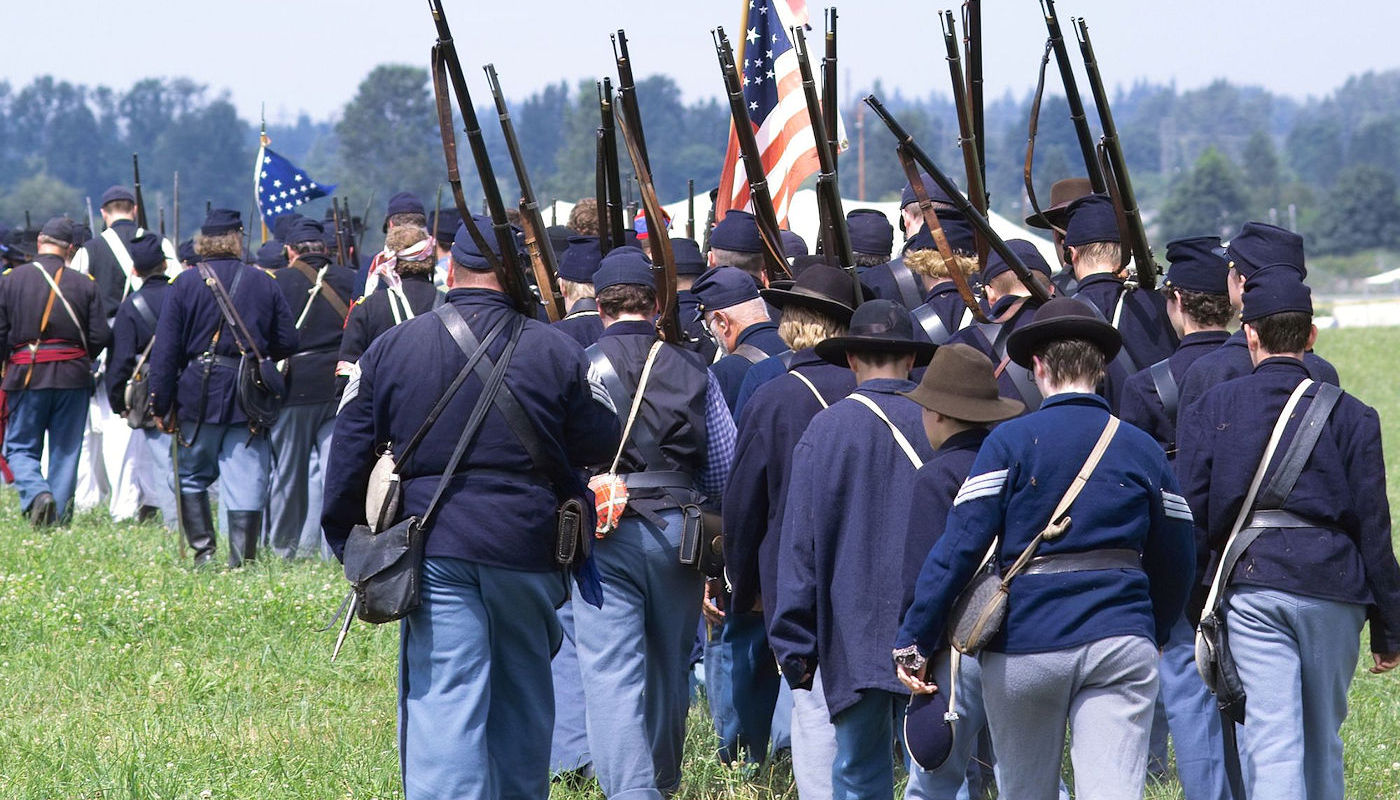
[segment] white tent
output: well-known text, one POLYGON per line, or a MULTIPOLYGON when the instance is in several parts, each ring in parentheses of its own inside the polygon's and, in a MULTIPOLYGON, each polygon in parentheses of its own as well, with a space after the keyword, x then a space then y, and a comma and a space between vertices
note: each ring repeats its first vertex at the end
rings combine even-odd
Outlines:
POLYGON ((1400 268, 1383 272, 1365 279, 1365 284, 1375 286, 1383 286, 1395 283, 1400 281, 1400 268))
MULTIPOLYGON (((819 216, 816 192, 810 188, 796 192, 791 201, 788 222, 789 228, 805 240, 810 249, 814 249, 819 233, 819 216)), ((1052 241, 1042 235, 996 213, 991 211, 990 221, 994 230, 1005 239, 1025 239, 1033 243, 1052 268, 1057 268, 1060 263, 1052 241)), ((867 202, 843 197, 842 205, 847 212, 856 208, 867 208, 881 211, 896 230, 895 249, 897 253, 901 240, 898 233, 899 205, 897 201, 881 202, 867 202)), ((672 235, 680 235, 684 233, 688 210, 687 200, 682 199, 662 206, 672 218, 672 235)), ((545 220, 557 219, 557 224, 566 224, 568 215, 574 204, 558 201, 544 211, 545 220)), ((709 215, 710 205, 708 192, 694 196, 696 227, 701 229, 709 215)))

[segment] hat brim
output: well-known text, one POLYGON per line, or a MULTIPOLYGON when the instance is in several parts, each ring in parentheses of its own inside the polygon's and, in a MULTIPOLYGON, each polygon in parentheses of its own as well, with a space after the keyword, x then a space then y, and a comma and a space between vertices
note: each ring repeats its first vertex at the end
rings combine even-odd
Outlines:
POLYGON ((1014 331, 1007 339, 1007 353, 1013 362, 1028 369, 1032 367, 1032 353, 1041 344, 1052 341, 1071 339, 1087 340, 1103 353, 1106 364, 1116 357, 1122 346, 1122 337, 1118 330, 1105 321, 1083 316, 1061 316, 1042 321, 1034 321, 1014 331))
POLYGON ((955 419, 968 422, 985 423, 1002 421, 1019 416, 1026 410, 1023 402, 1009 398, 1001 397, 982 399, 953 394, 942 389, 929 386, 921 382, 914 390, 898 393, 924 408, 955 419))
POLYGON ((761 297, 772 306, 783 309, 790 305, 810 309, 847 324, 855 311, 850 306, 825 296, 798 289, 765 288, 760 290, 761 297))
POLYGON ((1047 230, 1058 229, 1063 231, 1068 221, 1068 207, 1072 201, 1068 201, 1041 210, 1041 214, 1032 214, 1025 217, 1024 221, 1026 225, 1039 229, 1047 230))
POLYGON ((945 717, 948 710, 948 694, 941 690, 930 694, 915 694, 911 696, 904 719, 904 738, 910 757, 922 770, 929 771, 941 767, 950 756, 955 733, 953 727, 945 717))
POLYGON ((861 336, 842 336, 825 339, 815 346, 815 353, 829 363, 844 367, 848 366, 847 356, 849 352, 870 352, 900 354, 912 354, 915 358, 914 367, 927 366, 937 348, 934 344, 926 342, 861 336))

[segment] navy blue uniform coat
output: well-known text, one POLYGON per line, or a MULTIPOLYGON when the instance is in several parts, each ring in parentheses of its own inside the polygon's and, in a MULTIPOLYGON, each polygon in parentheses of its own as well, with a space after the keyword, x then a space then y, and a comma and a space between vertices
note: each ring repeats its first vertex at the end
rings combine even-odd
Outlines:
POLYGON ((597 310, 596 301, 592 298, 584 298, 575 303, 569 310, 565 318, 553 323, 554 327, 579 343, 582 347, 586 348, 597 342, 603 331, 603 325, 597 310))
MULTIPOLYGON (((1179 381, 1179 415, 1210 389, 1225 382, 1252 373, 1254 366, 1248 348, 1244 331, 1240 329, 1233 334, 1215 350, 1200 357, 1186 371, 1179 381)), ((1340 386, 1340 380, 1334 367, 1322 357, 1310 352, 1305 354, 1304 363, 1310 376, 1314 379, 1340 386)))
MULTIPOLYGON (((426 554, 520 570, 542 572, 556 569, 552 553, 555 531, 556 488, 566 481, 554 477, 612 458, 620 433, 616 416, 592 397, 584 352, 572 341, 542 322, 527 320, 504 380, 555 462, 538 471, 496 407, 492 409, 464 456, 427 531, 426 554), (488 469, 517 475, 468 475, 472 469, 488 469)), ((360 381, 337 417, 326 480, 323 525, 326 540, 339 558, 352 526, 365 523, 364 496, 371 468, 385 443, 402 450, 467 360, 436 313, 428 313, 402 323, 377 338, 360 360, 360 381)), ((403 491, 400 519, 424 512, 483 386, 473 375, 459 388, 433 429, 401 468, 403 491)), ((504 316, 518 317, 504 293, 482 289, 454 289, 447 295, 479 340, 504 316)), ((503 333, 487 353, 495 361, 507 343, 503 333)))
MULTIPOLYGON (((890 666, 890 651, 904 606, 905 590, 897 581, 904 571, 910 507, 908 499, 917 469, 896 443, 887 425, 861 403, 847 398, 815 416, 794 450, 782 527, 777 590, 769 633, 770 645, 789 684, 797 688, 819 666, 828 710, 833 717, 858 702, 863 689, 906 693, 890 666)), ((873 379, 856 389, 876 402, 904 434, 924 462, 933 455, 923 430, 919 405, 896 394, 916 387, 908 380, 873 379)))
MULTIPOLYGON (((743 356, 731 353, 726 355, 710 366, 711 371, 719 383, 727 405, 732 413, 735 413, 740 390, 745 377, 754 363, 743 356)), ((747 344, 754 346, 767 355, 772 356, 787 351, 788 347, 778 334, 778 324, 771 321, 751 324, 741 332, 736 342, 736 346, 747 344)))
MULTIPOLYGON (((1372 652, 1400 653, 1400 572, 1393 550, 1379 419, 1375 410, 1345 394, 1333 411, 1309 460, 1282 508, 1317 524, 1314 528, 1276 529, 1263 532, 1238 561, 1230 585, 1251 585, 1311 597, 1369 606, 1372 652)), ((1292 358, 1265 359, 1253 373, 1213 388, 1180 416, 1178 467, 1186 496, 1197 519, 1198 575, 1203 585, 1214 577, 1213 558, 1223 548, 1274 425, 1291 392, 1309 375, 1303 364, 1292 358)), ((1286 430, 1275 459, 1280 458, 1297 427, 1296 422, 1286 430)), ((1311 387, 1293 416, 1300 419, 1317 389, 1311 387)))
POLYGON ((1111 322, 1120 297, 1126 291, 1117 327, 1122 335, 1124 349, 1138 370, 1144 368, 1172 355, 1178 343, 1178 338, 1167 317, 1165 298, 1158 292, 1140 289, 1129 291, 1125 289, 1123 280, 1109 273, 1097 273, 1085 277, 1079 284, 1075 298, 1093 305, 1111 322))
POLYGON ((155 333, 155 329, 134 308, 133 297, 140 295, 158 321, 161 314, 165 297, 170 287, 169 279, 164 274, 147 277, 142 287, 121 303, 112 325, 112 341, 105 375, 106 389, 112 411, 121 415, 126 409, 125 390, 141 354, 155 333))
MULTIPOLYGON (((286 301, 295 324, 305 308, 306 316, 298 332, 298 352, 289 358, 286 366, 287 406, 328 402, 338 396, 335 371, 347 322, 318 290, 314 296, 308 294, 313 285, 302 273, 290 266, 276 270, 274 278, 286 301)), ((316 271, 326 268, 323 280, 349 306, 356 274, 348 268, 331 265, 328 257, 306 254, 298 259, 316 271)))
MULTIPOLYGON (((1151 435, 1165 450, 1170 461, 1176 458, 1176 416, 1169 417, 1158 393, 1155 382, 1150 372, 1151 365, 1144 365, 1143 369, 1128 378, 1123 387, 1119 402, 1119 417, 1151 435)), ((1169 370, 1178 387, 1178 412, 1182 408, 1180 391, 1182 382, 1189 368, 1199 359, 1218 349, 1230 335, 1225 331, 1199 331, 1183 337, 1177 349, 1168 359, 1169 370)))
MULTIPOLYGON (((824 407, 801 379, 785 373, 762 384, 745 405, 739 419, 736 454, 723 502, 726 575, 731 586, 734 609, 749 610, 763 597, 775 598, 781 530, 789 477, 792 467, 792 452, 813 417, 824 407)), ((855 390, 854 374, 848 369, 827 363, 810 348, 794 353, 791 368, 813 382, 828 406, 855 390)), ((782 363, 771 357, 750 371, 750 376, 764 365, 782 363)))
MULTIPOLYGON (((87 357, 22 366, 9 364, 4 370, 3 391, 92 388, 92 361, 108 344, 111 334, 97 284, 86 275, 64 267, 60 256, 38 255, 36 261, 51 278, 63 269, 56 282, 77 316, 77 325, 56 297, 42 339, 58 340, 81 348, 86 337, 87 357), (26 386, 24 378, 32 370, 32 376, 26 386)), ((21 346, 41 338, 42 316, 52 288, 31 264, 24 264, 5 271, 0 277, 0 340, 5 348, 3 358, 7 362, 14 351, 21 346)))
MULTIPOLYGON (((1133 549, 1142 554, 1142 570, 1119 569, 1018 576, 1011 582, 1006 623, 987 649, 1010 654, 1063 650, 1114 636, 1141 635, 1162 645, 1186 601, 1194 558, 1190 516, 1162 450, 1144 432, 1123 424, 1069 513, 1073 524, 1061 538, 1042 544, 1037 556, 1114 548, 1133 549)), ((1002 571, 1010 566, 1044 527, 1109 420, 1106 401, 1096 395, 1068 393, 1048 397, 1038 411, 1000 424, 984 442, 968 478, 954 500, 945 531, 929 553, 895 648, 917 644, 923 655, 930 656, 946 626, 953 603, 969 581, 995 536, 1004 535, 996 558, 1002 571)))

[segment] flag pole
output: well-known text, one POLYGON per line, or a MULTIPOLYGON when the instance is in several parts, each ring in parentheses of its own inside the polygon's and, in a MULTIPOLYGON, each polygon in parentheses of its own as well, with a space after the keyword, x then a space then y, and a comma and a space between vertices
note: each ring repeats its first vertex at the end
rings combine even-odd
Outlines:
POLYGON ((268 240, 268 231, 264 215, 262 214, 258 195, 258 179, 263 161, 265 148, 270 144, 270 139, 267 134, 267 129, 265 115, 265 102, 261 107, 260 146, 254 172, 254 193, 255 207, 258 211, 261 233, 261 244, 265 244, 268 240))

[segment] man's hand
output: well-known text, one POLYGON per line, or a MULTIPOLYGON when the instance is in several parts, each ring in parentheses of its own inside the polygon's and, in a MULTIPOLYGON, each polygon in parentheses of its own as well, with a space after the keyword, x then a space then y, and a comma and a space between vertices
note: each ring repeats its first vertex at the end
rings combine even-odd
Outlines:
POLYGON ((174 424, 167 424, 167 421, 163 417, 156 416, 154 419, 154 423, 158 431, 162 433, 169 434, 173 432, 174 424))
POLYGON ((702 613, 707 623, 711 625, 721 625, 727 615, 722 607, 723 601, 723 590, 718 579, 710 579, 705 582, 705 588, 702 606, 702 613))
POLYGON ((1394 653, 1372 653, 1375 665, 1369 671, 1373 674, 1381 674, 1400 666, 1400 652, 1394 653))
POLYGON ((925 681, 928 665, 926 664, 916 671, 911 673, 904 665, 896 664, 897 676, 901 683, 914 694, 932 694, 939 690, 935 683, 925 681))

